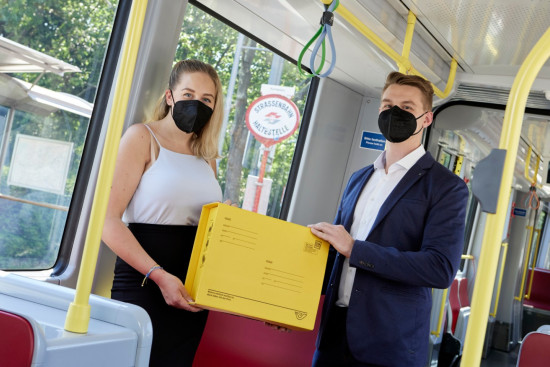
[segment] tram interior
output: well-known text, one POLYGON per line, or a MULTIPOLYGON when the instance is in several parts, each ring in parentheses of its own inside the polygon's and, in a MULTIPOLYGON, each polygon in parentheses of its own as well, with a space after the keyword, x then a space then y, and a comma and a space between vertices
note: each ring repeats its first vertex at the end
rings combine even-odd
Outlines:
MULTIPOLYGON (((502 137, 508 99, 521 65, 550 24, 550 3, 544 0, 487 2, 471 0, 450 3, 434 0, 341 0, 340 4, 377 35, 382 42, 399 54, 404 47, 409 11, 415 14, 416 20, 410 51, 410 64, 441 91, 446 91, 453 59, 458 65, 448 94, 434 99, 435 121, 425 139, 426 150, 471 186, 477 164, 498 148, 502 137)), ((550 324, 550 223, 547 219, 550 192, 550 62, 546 61, 530 87, 523 121, 512 122, 522 125, 513 179, 501 243, 485 336, 475 342, 483 345, 481 366, 517 366, 522 341, 527 335, 550 324)), ((396 62, 335 10, 332 32, 335 46, 334 56, 327 47, 326 68, 335 61, 331 75, 316 80, 310 110, 306 113, 308 124, 295 171, 296 176, 284 220, 303 225, 332 220, 348 179, 354 171, 374 161, 381 151, 361 147, 362 133, 376 131, 381 89, 387 74, 397 68, 396 62)), ((318 29, 324 3, 317 0, 217 0, 175 1, 149 0, 147 6, 140 45, 124 124, 125 128, 137 121, 142 121, 164 87, 163 77, 170 71, 179 40, 179 32, 191 7, 211 15, 292 62, 298 60, 301 51, 318 29)), ((50 342, 66 335, 69 347, 77 339, 63 331, 63 317, 76 287, 95 187, 92 183, 85 189, 69 252, 64 269, 0 272, 0 309, 24 310, 34 317, 32 326, 43 330, 37 366, 58 361, 61 365, 78 354, 91 355, 104 353, 97 346, 48 357, 50 342), (40 285, 29 283, 27 278, 41 279, 40 285), (23 305, 25 298, 38 307, 23 305), (42 291, 56 296, 40 298, 42 291)), ((195 366, 207 366, 222 362, 229 366, 307 366, 313 352, 316 333, 286 335, 276 334, 254 321, 215 313, 209 323, 195 362, 195 366)), ((472 192, 469 200, 463 259, 456 281, 448 290, 433 290, 429 366, 437 366, 444 334, 451 332, 464 348, 475 283, 488 280, 477 278, 484 239, 488 215, 472 192)), ((134 348, 134 353, 104 363, 142 365, 149 331, 136 329, 143 315, 139 310, 108 300, 115 254, 101 245, 92 288, 92 330, 112 338, 109 353, 115 353, 116 348, 134 348), (123 323, 113 322, 113 315, 125 318, 123 323)), ((13 71, 1 67, 13 63, 13 51, 8 58, 0 57, 0 105, 43 115, 71 102, 67 96, 42 90, 42 94, 61 101, 56 105, 40 103, 27 94, 30 86, 11 77, 13 71)), ((91 104, 75 99, 68 112, 90 117, 91 104)), ((101 128, 103 134, 97 149, 102 148, 112 106, 111 96, 101 128)), ((90 183, 97 179, 100 159, 96 156, 92 165, 90 183)), ((302 63, 308 69, 312 49, 306 51, 302 63)), ((0 151, 5 152, 8 139, 5 132, 0 151)), ((318 55, 313 58, 319 66, 318 55)))

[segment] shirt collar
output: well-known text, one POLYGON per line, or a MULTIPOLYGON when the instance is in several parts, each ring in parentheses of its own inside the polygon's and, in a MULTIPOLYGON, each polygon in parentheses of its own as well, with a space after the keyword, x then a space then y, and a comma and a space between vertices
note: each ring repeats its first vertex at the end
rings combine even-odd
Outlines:
POLYGON ((375 169, 383 169, 385 165, 386 157, 385 159, 386 153, 386 151, 383 151, 377 158, 374 162, 373 165, 375 169))
MULTIPOLYGON (((411 168, 426 152, 422 144, 420 146, 398 161, 395 164, 399 165, 407 170, 411 168)), ((382 169, 385 167, 386 157, 386 151, 383 151, 377 158, 374 162, 373 165, 375 169, 382 169)))
POLYGON ((410 153, 397 162, 395 163, 400 165, 408 170, 409 169, 426 153, 424 148, 421 144, 420 146, 410 153))

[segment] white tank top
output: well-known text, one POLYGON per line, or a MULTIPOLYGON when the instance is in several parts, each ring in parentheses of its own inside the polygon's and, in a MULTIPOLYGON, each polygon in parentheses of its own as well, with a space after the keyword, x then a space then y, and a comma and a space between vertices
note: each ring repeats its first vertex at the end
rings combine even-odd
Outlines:
POLYGON ((123 219, 125 223, 139 223, 173 225, 197 225, 200 217, 202 206, 208 203, 222 201, 222 192, 211 166, 202 158, 191 155, 174 152, 163 148, 154 134, 149 127, 145 125, 158 144, 160 149, 158 157, 151 167, 143 174, 139 184, 124 214, 123 219))

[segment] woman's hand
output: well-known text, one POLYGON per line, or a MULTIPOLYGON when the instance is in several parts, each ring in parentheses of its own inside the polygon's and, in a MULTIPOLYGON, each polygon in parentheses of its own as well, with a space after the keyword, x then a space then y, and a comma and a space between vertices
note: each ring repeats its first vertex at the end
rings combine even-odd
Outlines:
POLYGON ((222 203, 228 205, 235 207, 238 207, 238 204, 237 203, 233 203, 232 205, 231 200, 228 199, 222 203))
POLYGON ((176 308, 184 309, 188 311, 195 312, 202 311, 203 309, 190 305, 190 303, 194 302, 188 293, 180 279, 162 269, 159 269, 151 274, 150 278, 159 286, 165 301, 169 305, 176 308))

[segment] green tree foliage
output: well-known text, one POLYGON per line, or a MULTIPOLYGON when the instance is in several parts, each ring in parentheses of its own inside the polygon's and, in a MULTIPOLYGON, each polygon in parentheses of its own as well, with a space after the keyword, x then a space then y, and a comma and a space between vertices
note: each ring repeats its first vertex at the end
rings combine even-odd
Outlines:
MULTIPOLYGON (((252 40, 245 38, 239 65, 238 78, 230 106, 229 116, 221 160, 218 167, 218 176, 224 192, 224 198, 238 203, 242 202, 247 178, 249 174, 258 175, 257 167, 260 156, 260 144, 254 139, 246 145, 248 133, 244 120, 246 109, 252 101, 261 96, 261 85, 268 82, 273 56, 273 52, 252 40)), ((187 58, 197 58, 213 65, 219 73, 224 89, 228 86, 235 55, 237 32, 223 23, 194 7, 189 5, 180 38, 176 59, 187 58)), ((266 173, 266 178, 272 178, 273 182, 268 213, 273 216, 279 215, 282 196, 284 192, 299 130, 293 136, 275 146, 275 154, 270 171, 266 173)), ((296 87, 296 94, 293 99, 300 111, 303 111, 310 80, 302 77, 293 64, 286 61, 281 79, 281 85, 296 87)))
MULTIPOLYGON (((112 25, 115 10, 117 5, 117 1, 99 0, 9 0, 0 0, 0 35, 31 48, 81 68, 81 73, 68 73, 63 76, 47 73, 39 81, 40 86, 80 96, 90 102, 94 99, 100 75, 100 66, 103 60, 112 25)), ((30 82, 36 80, 37 74, 23 74, 20 78, 30 82)))
POLYGON ((175 59, 179 60, 192 58, 197 59, 210 64, 215 68, 219 75, 223 85, 226 89, 230 77, 238 32, 221 22, 215 18, 208 15, 195 7, 188 5, 185 18, 184 25, 180 33, 180 41, 177 47, 175 59))
MULTIPOLYGON (((78 1, 72 0, 0 0, 0 35, 8 39, 78 67, 82 71, 75 73, 66 73, 62 76, 46 73, 41 76, 36 73, 11 74, 15 77, 55 91, 76 95, 92 103, 95 97, 102 65, 117 5, 117 1, 97 0, 78 1)), ((87 118, 62 111, 58 111, 48 116, 42 116, 17 110, 11 128, 4 164, 0 178, 0 192, 19 199, 65 206, 69 205, 77 175, 89 122, 87 118), (73 142, 74 146, 64 195, 7 185, 8 170, 17 133, 62 141, 73 142)), ((57 251, 67 212, 4 199, 0 201, 0 210, 3 219, 0 223, 0 268, 10 269, 48 268, 52 266, 57 256, 57 251)))
MULTIPOLYGON (((79 96, 90 102, 94 100, 117 2, 105 0, 0 0, 0 35, 34 49, 79 67, 82 71, 61 76, 48 73, 40 78, 30 73, 13 76, 50 89, 79 96)), ((218 177, 226 195, 236 202, 242 202, 246 181, 249 174, 258 175, 260 144, 253 138, 249 139, 244 118, 247 106, 260 95, 261 86, 269 80, 273 53, 255 41, 245 38, 235 88, 231 91, 227 91, 235 56, 238 32, 195 7, 188 5, 174 61, 193 57, 209 63, 218 71, 226 95, 231 94, 230 106, 221 159, 218 168, 218 177)), ((0 268, 43 268, 53 265, 56 255, 51 246, 59 241, 66 216, 65 212, 0 199, 0 211, 5 219, 0 225, 0 268)), ((89 120, 59 111, 49 116, 39 117, 19 111, 12 127, 6 164, 10 161, 15 137, 17 133, 71 142, 75 144, 65 195, 60 195, 6 185, 6 178, 9 167, 4 165, 0 179, 0 191, 20 198, 67 206, 70 201, 77 174, 89 120)), ((269 162, 265 177, 273 179, 268 215, 278 217, 294 153, 298 130, 293 136, 275 146, 274 158, 269 162)), ((281 85, 297 87, 293 100, 302 112, 310 81, 305 79, 297 72, 295 65, 286 62, 281 78, 281 85)))

